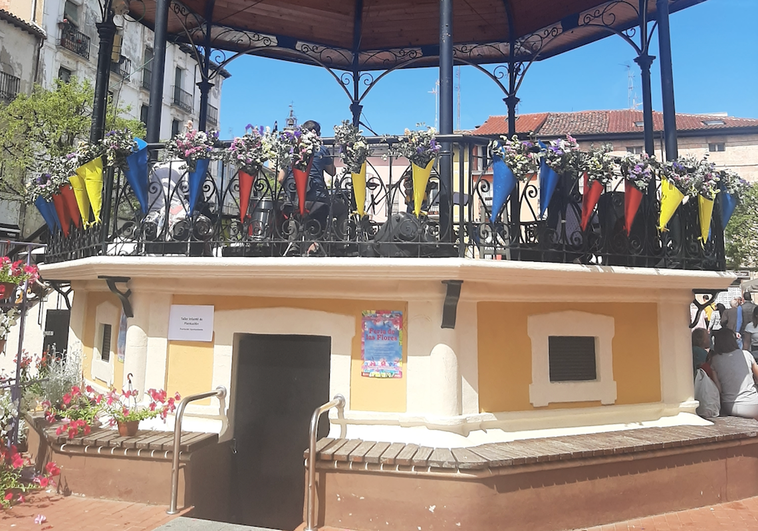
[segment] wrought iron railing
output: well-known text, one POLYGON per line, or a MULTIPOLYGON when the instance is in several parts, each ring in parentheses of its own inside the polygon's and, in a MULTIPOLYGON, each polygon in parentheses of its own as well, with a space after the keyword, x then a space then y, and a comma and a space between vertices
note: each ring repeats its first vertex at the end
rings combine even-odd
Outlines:
POLYGON ((65 48, 89 60, 90 50, 90 38, 85 34, 79 31, 72 25, 64 22, 60 24, 61 30, 61 38, 60 45, 65 48))
POLYGON ((131 73, 131 60, 121 55, 119 62, 111 62, 111 72, 115 73, 123 78, 128 78, 131 73))
POLYGON ((184 90, 177 86, 172 86, 173 96, 173 104, 186 111, 190 113, 193 111, 193 98, 192 94, 184 90))
MULTIPOLYGON (((581 227, 581 180, 562 176, 544 217, 539 215, 539 189, 536 178, 520 184, 501 214, 491 221, 491 187, 488 161, 480 157, 473 165, 474 146, 487 144, 485 139, 450 134, 447 138, 452 142, 453 172, 450 216, 440 216, 439 176, 433 171, 419 217, 412 212, 411 171, 406 160, 390 157, 368 168, 365 216, 357 216, 350 173, 337 173, 324 196, 305 203, 305 213, 300 215, 294 183, 288 180, 278 183, 275 164, 256 177, 247 209, 240 210, 240 173, 226 164, 204 176, 195 209, 189 209, 189 180, 186 165, 180 161, 157 162, 150 170, 145 213, 141 210, 134 192, 120 171, 114 174, 111 194, 103 198, 103 225, 73 230, 68 237, 53 233, 46 251, 46 261, 57 262, 95 255, 172 255, 230 257, 259 256, 303 256, 446 257, 689 269, 723 270, 725 266, 720 202, 717 198, 708 241, 701 243, 697 201, 692 200, 681 205, 663 233, 657 229, 660 190, 655 197, 645 195, 629 236, 624 229, 624 193, 620 178, 606 188, 585 231, 581 227), (448 227, 441 226, 445 219, 451 220, 448 227), (473 173, 471 167, 484 168, 473 173)), ((371 143, 386 143, 387 138, 371 138, 371 143)))
POLYGON ((0 71, 0 100, 8 102, 14 99, 20 90, 20 78, 14 76, 0 71))
POLYGON ((218 127, 218 120, 219 112, 218 108, 214 107, 215 106, 208 104, 207 122, 209 127, 216 128, 218 127))

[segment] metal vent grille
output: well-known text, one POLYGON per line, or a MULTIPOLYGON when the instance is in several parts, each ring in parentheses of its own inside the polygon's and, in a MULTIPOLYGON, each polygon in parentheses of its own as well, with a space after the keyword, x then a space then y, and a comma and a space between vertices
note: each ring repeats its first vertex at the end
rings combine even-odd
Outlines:
POLYGON ((551 382, 576 381, 591 381, 597 379, 595 346, 595 337, 577 336, 549 336, 549 374, 551 382))
POLYGON ((112 329, 110 324, 102 324, 102 347, 100 353, 101 359, 106 362, 110 360, 111 346, 111 331, 112 329))

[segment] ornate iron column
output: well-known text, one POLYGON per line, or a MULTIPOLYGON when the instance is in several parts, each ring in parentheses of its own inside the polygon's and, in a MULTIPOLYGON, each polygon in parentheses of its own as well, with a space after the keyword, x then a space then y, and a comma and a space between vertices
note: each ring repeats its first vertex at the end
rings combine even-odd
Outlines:
POLYGON ((209 91, 215 85, 209 80, 211 55, 212 23, 213 11, 215 4, 215 0, 207 0, 205 18, 206 23, 203 58, 200 65, 202 80, 196 84, 200 91, 200 102, 198 130, 205 131, 207 123, 209 91))
POLYGON ((362 22, 363 0, 356 0, 354 7, 354 24, 352 54, 352 70, 353 93, 350 109, 352 116, 352 122, 354 127, 359 127, 360 123, 360 118, 363 106, 360 103, 360 90, 359 83, 361 75, 359 62, 360 46, 362 35, 362 22))
POLYGON ((154 49, 153 66, 150 89, 150 104, 148 109, 147 132, 147 143, 155 143, 160 141, 160 132, 166 57, 166 45, 168 18, 170 0, 156 0, 156 14, 154 34, 154 49))
POLYGON ((658 25, 658 30, 662 92, 662 99, 666 160, 675 160, 678 156, 675 102, 674 98, 673 75, 669 20, 669 5, 668 0, 656 0, 656 14, 658 25))
MULTIPOLYGON (((454 112, 453 97, 453 0, 440 0, 440 38, 439 67, 440 89, 439 113, 440 117, 440 134, 448 135, 453 133, 453 116, 454 112)), ((442 241, 449 241, 451 237, 452 207, 452 142, 441 142, 441 151, 439 164, 440 186, 439 196, 440 228, 440 237, 442 241)))
POLYGON ((90 135, 90 142, 96 142, 102 139, 104 134, 107 104, 111 57, 116 27, 113 19, 114 15, 110 0, 101 5, 103 20, 96 25, 99 37, 99 46, 92 120, 90 135))

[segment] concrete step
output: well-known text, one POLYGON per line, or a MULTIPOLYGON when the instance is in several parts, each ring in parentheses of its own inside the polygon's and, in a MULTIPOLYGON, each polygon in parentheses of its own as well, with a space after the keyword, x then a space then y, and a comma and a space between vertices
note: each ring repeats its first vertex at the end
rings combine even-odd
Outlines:
POLYGON ((155 529, 154 531, 284 531, 264 528, 214 521, 200 519, 188 517, 179 517, 155 529))

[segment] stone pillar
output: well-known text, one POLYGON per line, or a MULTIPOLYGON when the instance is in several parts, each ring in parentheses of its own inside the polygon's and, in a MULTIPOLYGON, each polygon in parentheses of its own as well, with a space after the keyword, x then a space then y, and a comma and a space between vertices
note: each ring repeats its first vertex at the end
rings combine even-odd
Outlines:
POLYGON ((68 343, 66 347, 68 353, 79 351, 81 353, 83 342, 88 300, 87 293, 78 283, 71 283, 74 293, 70 316, 68 343))
POLYGON ((658 304, 658 326, 660 359, 661 401, 665 404, 671 406, 678 406, 683 411, 694 412, 696 404, 693 400, 694 393, 692 363, 691 338, 691 332, 689 328, 689 305, 692 299, 690 292, 672 294, 664 293, 658 304))
POLYGON ((139 391, 138 400, 141 400, 145 390, 148 341, 148 335, 150 323, 150 312, 149 295, 144 292, 134 291, 130 298, 135 317, 128 319, 127 323, 126 346, 123 379, 122 385, 124 389, 128 389, 128 382, 127 375, 132 374, 132 387, 139 391))
POLYGON ((158 293, 149 295, 149 323, 145 370, 145 388, 164 389, 171 394, 174 390, 166 389, 167 381, 167 349, 168 343, 167 339, 170 307, 172 298, 170 294, 158 293))

